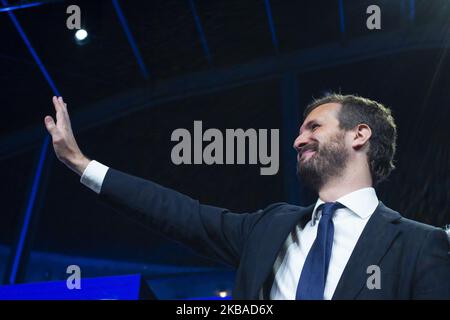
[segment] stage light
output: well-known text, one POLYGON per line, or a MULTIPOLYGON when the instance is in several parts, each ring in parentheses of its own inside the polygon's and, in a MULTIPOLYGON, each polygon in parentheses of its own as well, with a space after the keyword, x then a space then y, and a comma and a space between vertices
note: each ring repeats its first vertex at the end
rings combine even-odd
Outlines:
POLYGON ((81 41, 85 40, 87 38, 88 34, 86 30, 82 29, 78 30, 75 34, 75 36, 76 40, 81 41))
POLYGON ((224 298, 228 296, 228 292, 226 291, 219 291, 218 294, 220 298, 224 298))

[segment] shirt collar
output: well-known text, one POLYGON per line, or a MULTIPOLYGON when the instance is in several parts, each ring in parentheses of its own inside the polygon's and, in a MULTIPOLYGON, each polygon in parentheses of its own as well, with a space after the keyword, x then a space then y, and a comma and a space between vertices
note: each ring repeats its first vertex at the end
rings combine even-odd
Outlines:
MULTIPOLYGON (((348 209, 362 219, 369 217, 376 209, 379 203, 376 193, 374 188, 370 187, 357 190, 343 196, 335 201, 344 205, 348 209)), ((311 222, 313 226, 318 219, 318 207, 325 202, 319 198, 316 203, 313 213, 311 222)))

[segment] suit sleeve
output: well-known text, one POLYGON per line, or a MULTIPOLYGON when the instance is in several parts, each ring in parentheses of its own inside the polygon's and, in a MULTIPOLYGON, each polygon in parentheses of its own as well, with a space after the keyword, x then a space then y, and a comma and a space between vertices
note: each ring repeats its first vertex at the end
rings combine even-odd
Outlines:
POLYGON ((110 168, 107 173, 100 192, 100 198, 115 209, 136 221, 161 233, 171 239, 188 246, 201 254, 231 266, 237 267, 246 239, 262 210, 252 214, 241 214, 233 213, 226 209, 201 204, 197 201, 185 195, 152 182, 110 168))
POLYGON ((437 228, 433 228, 428 234, 423 243, 417 262, 415 276, 413 295, 413 299, 450 299, 450 248, 446 232, 437 228))

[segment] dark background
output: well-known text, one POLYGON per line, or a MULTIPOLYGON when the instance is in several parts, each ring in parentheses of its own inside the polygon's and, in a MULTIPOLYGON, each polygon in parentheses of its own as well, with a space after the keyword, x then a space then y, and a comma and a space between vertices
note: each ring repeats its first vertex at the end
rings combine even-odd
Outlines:
MULTIPOLYGON (((185 193, 205 203, 225 207, 238 212, 252 212, 278 200, 307 205, 315 201, 315 195, 295 182, 295 151, 291 148, 304 106, 314 98, 331 91, 360 95, 377 100, 392 108, 399 132, 396 171, 376 189, 380 200, 406 217, 440 227, 450 222, 450 148, 448 143, 450 135, 450 62, 448 58, 450 2, 445 0, 344 1, 340 12, 340 1, 188 0, 119 1, 120 6, 148 73, 147 78, 139 66, 112 1, 49 1, 37 6, 13 11, 57 88, 68 104, 79 144, 85 154, 107 165, 157 182, 185 193), (193 131, 193 120, 202 120, 204 128, 279 128, 281 135, 280 171, 275 176, 260 176, 259 165, 175 165, 170 161, 171 133, 179 127, 193 131), (80 5, 82 26, 89 32, 88 41, 80 46, 74 39, 74 31, 66 28, 66 7, 71 4, 80 5), (381 7, 382 30, 367 30, 365 9, 373 3, 381 7), (267 3, 273 20, 272 29, 268 16, 267 3), (202 43, 202 32, 208 49, 202 43), (194 21, 197 16, 201 31, 194 21)), ((18 282, 27 282, 66 279, 65 265, 80 264, 85 275, 94 276, 140 272, 150 280, 159 281, 160 298, 214 296, 217 290, 232 290, 232 271, 176 244, 116 213, 98 201, 97 196, 79 183, 79 178, 56 160, 50 146, 46 155, 26 248, 24 264, 18 282), (203 285, 205 274, 211 286, 203 285)), ((43 117, 53 113, 52 90, 6 12, 0 12, 0 105, 1 109, 0 142, 0 188, 1 202, 0 225, 0 275, 4 278, 17 243, 45 135, 43 117)), ((34 1, 9 1, 10 6, 34 1)))

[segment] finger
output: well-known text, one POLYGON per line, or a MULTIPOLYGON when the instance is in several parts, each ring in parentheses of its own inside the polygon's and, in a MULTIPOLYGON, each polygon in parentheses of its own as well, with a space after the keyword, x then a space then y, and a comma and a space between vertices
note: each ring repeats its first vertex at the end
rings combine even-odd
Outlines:
POLYGON ((67 107, 67 105, 64 101, 62 97, 60 97, 59 100, 60 106, 61 104, 62 113, 65 119, 65 123, 69 126, 70 126, 70 119, 67 107))
POLYGON ((54 97, 53 100, 56 112, 56 119, 57 123, 55 123, 59 126, 63 126, 65 124, 66 120, 64 116, 64 111, 63 106, 62 106, 60 101, 61 97, 54 97))
POLYGON ((54 105, 56 113, 57 112, 58 112, 60 108, 58 100, 59 99, 55 96, 53 96, 52 101, 54 105))
POLYGON ((56 113, 56 118, 57 124, 63 124, 64 120, 62 113, 62 109, 57 96, 53 96, 52 102, 53 102, 56 113))
POLYGON ((64 112, 65 110, 65 102, 64 104, 63 99, 62 97, 58 97, 57 100, 58 103, 60 108, 60 111, 64 112))
POLYGON ((59 103, 63 110, 66 109, 66 104, 63 99, 63 97, 59 97, 58 100, 59 103))
POLYGON ((55 133, 56 127, 55 123, 52 117, 50 116, 46 116, 44 120, 46 128, 51 135, 53 135, 55 133))
POLYGON ((64 113, 68 115, 67 105, 64 101, 62 97, 61 96, 59 101, 63 111, 64 111, 64 113))

